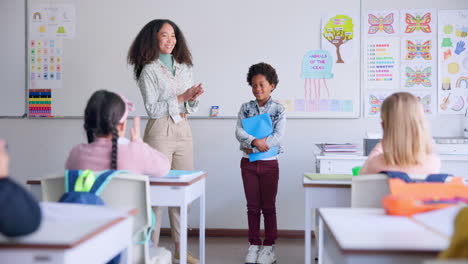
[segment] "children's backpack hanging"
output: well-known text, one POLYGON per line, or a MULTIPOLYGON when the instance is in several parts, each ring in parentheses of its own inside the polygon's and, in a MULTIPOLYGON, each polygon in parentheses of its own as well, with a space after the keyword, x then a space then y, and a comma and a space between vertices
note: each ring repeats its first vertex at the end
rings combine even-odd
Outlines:
MULTIPOLYGON (((104 201, 99 196, 112 178, 115 175, 123 171, 113 170, 107 170, 100 173, 95 177, 94 174, 91 170, 67 170, 65 173, 65 192, 58 201, 62 203, 72 203, 94 205, 104 205, 104 201)), ((116 264, 120 262, 121 253, 119 254, 106 264, 116 264)))

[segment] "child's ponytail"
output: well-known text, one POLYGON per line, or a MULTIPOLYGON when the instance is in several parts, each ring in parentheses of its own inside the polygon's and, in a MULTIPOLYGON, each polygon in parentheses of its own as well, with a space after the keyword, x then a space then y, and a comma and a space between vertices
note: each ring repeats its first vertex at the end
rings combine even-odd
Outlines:
POLYGON ((112 130, 112 142, 111 161, 111 168, 112 170, 116 170, 117 168, 117 151, 118 137, 118 132, 116 127, 113 127, 112 130))
POLYGON ((119 138, 117 127, 121 121, 121 120, 126 112, 126 104, 122 98, 117 94, 104 90, 99 90, 94 93, 88 101, 85 111, 85 119, 84 128, 86 132, 88 143, 92 143, 95 139, 97 137, 112 135, 112 143, 111 160, 110 169, 117 169, 118 139, 119 138))

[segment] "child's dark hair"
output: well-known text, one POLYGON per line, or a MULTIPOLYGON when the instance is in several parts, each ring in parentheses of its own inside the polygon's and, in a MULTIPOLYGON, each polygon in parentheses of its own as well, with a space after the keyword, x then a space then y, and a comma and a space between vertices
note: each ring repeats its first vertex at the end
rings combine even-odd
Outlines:
POLYGON ((134 77, 138 79, 144 66, 159 58, 159 44, 157 34, 164 24, 170 24, 174 30, 176 39, 176 44, 172 52, 173 57, 176 62, 192 66, 192 56, 182 32, 176 24, 170 20, 166 19, 155 19, 146 24, 137 35, 128 52, 127 59, 127 63, 134 66, 134 77))
POLYGON ((252 85, 252 81, 253 77, 259 74, 264 75, 268 82, 276 87, 279 82, 278 77, 278 76, 275 69, 270 65, 266 63, 261 62, 250 66, 247 76, 247 81, 251 87, 252 85))
POLYGON ((94 93, 88 101, 85 111, 85 119, 84 128, 87 135, 88 143, 92 143, 95 139, 96 136, 104 136, 112 133, 112 147, 110 168, 114 170, 117 169, 117 141, 119 137, 117 127, 121 118, 125 112, 125 103, 118 94, 104 90, 99 90, 94 93))

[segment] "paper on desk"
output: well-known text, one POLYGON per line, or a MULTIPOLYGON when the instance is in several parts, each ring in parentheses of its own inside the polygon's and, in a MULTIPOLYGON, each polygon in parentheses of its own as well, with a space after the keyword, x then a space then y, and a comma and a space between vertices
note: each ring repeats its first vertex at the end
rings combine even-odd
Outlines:
POLYGON ((436 210, 424 213, 416 214, 411 217, 420 224, 446 236, 451 237, 453 233, 454 222, 457 215, 460 210, 464 206, 452 206, 447 208, 436 210))

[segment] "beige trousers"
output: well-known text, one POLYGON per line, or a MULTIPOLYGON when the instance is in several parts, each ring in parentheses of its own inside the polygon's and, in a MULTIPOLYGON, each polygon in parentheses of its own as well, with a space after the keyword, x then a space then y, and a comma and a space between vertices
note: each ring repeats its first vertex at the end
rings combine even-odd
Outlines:
MULTIPOLYGON (((183 118, 182 121, 177 124, 174 123, 171 117, 164 117, 157 119, 150 119, 146 126, 144 136, 144 142, 163 153, 168 157, 171 164, 171 169, 182 170, 193 170, 193 154, 192 133, 188 122, 186 118, 183 118)), ((169 207, 168 210, 172 237, 175 243, 179 243, 180 239, 180 211, 179 207, 169 207)), ((159 240, 162 217, 162 207, 157 206, 153 207, 156 218, 156 222, 152 236, 152 240, 155 246, 159 246, 159 240)))

